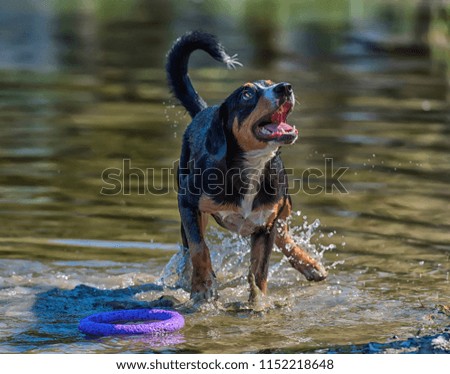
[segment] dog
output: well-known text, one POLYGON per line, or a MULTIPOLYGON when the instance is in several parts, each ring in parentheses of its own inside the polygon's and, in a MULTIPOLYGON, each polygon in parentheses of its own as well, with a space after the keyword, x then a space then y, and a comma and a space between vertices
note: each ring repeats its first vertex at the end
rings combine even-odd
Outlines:
POLYGON ((216 276, 212 267, 209 249, 205 240, 205 233, 208 217, 212 216, 220 226, 251 239, 251 256, 248 280, 250 284, 250 301, 257 299, 251 287, 256 285, 258 292, 263 295, 267 293, 267 284, 269 260, 274 245, 278 246, 294 268, 303 274, 310 281, 320 281, 326 279, 327 273, 323 265, 295 243, 290 234, 286 219, 290 216, 292 203, 288 191, 287 177, 280 155, 280 146, 293 145, 299 135, 297 129, 286 122, 288 116, 294 108, 295 98, 291 84, 286 82, 276 83, 266 80, 245 83, 229 95, 221 104, 209 107, 195 90, 188 74, 188 61, 191 53, 197 50, 203 50, 216 60, 233 68, 241 63, 233 56, 229 56, 214 35, 202 32, 194 31, 185 34, 176 40, 168 53, 166 67, 168 83, 173 95, 180 101, 192 118, 184 134, 179 165, 177 173, 179 211, 181 218, 181 233, 183 248, 191 265, 190 296, 195 301, 204 301, 217 298, 216 276))

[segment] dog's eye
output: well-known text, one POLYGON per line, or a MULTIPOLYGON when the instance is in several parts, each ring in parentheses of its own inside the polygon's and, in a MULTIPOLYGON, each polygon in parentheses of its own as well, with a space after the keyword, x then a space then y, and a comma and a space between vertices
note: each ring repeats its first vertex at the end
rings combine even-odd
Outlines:
POLYGON ((255 93, 251 90, 244 90, 242 94, 242 98, 245 100, 249 100, 249 99, 253 98, 254 94, 255 93))

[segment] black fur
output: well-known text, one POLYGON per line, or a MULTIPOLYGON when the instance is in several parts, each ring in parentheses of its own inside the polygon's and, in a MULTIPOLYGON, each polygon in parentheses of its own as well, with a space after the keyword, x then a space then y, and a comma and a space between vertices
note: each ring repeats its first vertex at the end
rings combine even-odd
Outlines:
MULTIPOLYGON (((248 224, 250 228, 238 233, 251 236, 252 248, 250 272, 249 277, 265 293, 268 263, 275 239, 284 244, 287 237, 279 238, 274 225, 282 214, 284 218, 289 214, 291 202, 287 189, 287 178, 278 147, 295 142, 296 136, 284 135, 274 141, 262 140, 254 133, 262 121, 271 127, 273 115, 288 101, 293 107, 294 98, 290 83, 275 84, 270 81, 259 81, 243 85, 230 94, 222 104, 209 107, 194 89, 187 73, 189 54, 198 49, 204 50, 215 59, 233 67, 238 63, 235 58, 227 55, 213 35, 199 32, 190 32, 178 39, 168 53, 167 70, 168 83, 172 91, 189 112, 193 119, 184 134, 177 179, 178 183, 178 204, 182 222, 181 233, 185 254, 192 259, 191 297, 195 299, 206 299, 214 297, 214 272, 211 266, 208 249, 204 237, 204 219, 207 214, 213 215, 218 224, 231 229, 234 223, 226 220, 229 212, 243 222, 239 229, 248 224), (246 219, 254 212, 268 214, 263 224, 257 219, 246 219), (207 199, 208 206, 202 208, 202 199, 207 199), (256 172, 258 176, 256 184, 252 179, 256 172), (257 118, 263 111, 267 112, 261 119, 257 118), (256 167, 255 162, 254 150, 257 150, 256 167), (256 149, 243 149, 250 145, 256 149), (247 200, 251 194, 253 199, 247 200)), ((300 257, 311 263, 296 268, 311 280, 325 279, 326 271, 300 253, 300 257)), ((289 260, 296 267, 296 258, 289 260)))
POLYGON ((217 61, 225 63, 229 67, 234 67, 236 65, 241 65, 235 58, 235 56, 231 57, 225 52, 223 47, 216 39, 213 35, 197 31, 193 31, 185 34, 177 39, 167 55, 167 62, 166 67, 168 83, 174 95, 188 111, 192 118, 199 112, 207 107, 206 103, 194 89, 188 74, 188 62, 190 54, 196 50, 202 50, 206 52, 217 61))

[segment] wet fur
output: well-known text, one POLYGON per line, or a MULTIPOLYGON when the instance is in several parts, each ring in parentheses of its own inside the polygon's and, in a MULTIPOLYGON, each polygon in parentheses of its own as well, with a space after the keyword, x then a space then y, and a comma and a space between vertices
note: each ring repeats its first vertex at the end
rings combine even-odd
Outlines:
POLYGON ((189 55, 196 49, 204 50, 217 60, 232 66, 239 63, 225 53, 224 49, 212 35, 199 32, 190 32, 177 40, 168 54, 167 71, 169 85, 174 95, 194 118, 184 133, 178 173, 178 203, 181 219, 181 234, 185 253, 189 256, 192 264, 191 297, 195 300, 206 300, 217 296, 215 276, 211 263, 209 250, 205 240, 205 231, 208 217, 212 215, 219 225, 251 237, 251 259, 249 277, 263 293, 267 293, 267 281, 269 260, 275 242, 289 258, 290 263, 310 280, 320 281, 328 275, 322 265, 311 257, 293 241, 285 224, 277 233, 277 224, 288 217, 291 211, 291 201, 287 191, 288 181, 280 155, 279 143, 263 141, 255 136, 253 128, 258 121, 276 109, 274 104, 290 99, 283 90, 289 85, 285 83, 275 84, 270 81, 249 82, 238 88, 219 105, 209 107, 194 89, 187 73, 189 55), (249 100, 242 98, 249 91, 253 96, 249 100))

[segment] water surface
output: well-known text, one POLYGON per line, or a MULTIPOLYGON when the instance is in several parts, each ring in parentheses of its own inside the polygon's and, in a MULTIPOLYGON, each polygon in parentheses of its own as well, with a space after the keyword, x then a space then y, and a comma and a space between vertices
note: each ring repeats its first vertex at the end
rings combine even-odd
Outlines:
MULTIPOLYGON (((211 353, 364 351, 369 352, 445 352, 436 339, 439 335, 448 340, 449 319, 437 305, 450 305, 449 127, 448 90, 445 53, 431 42, 407 55, 405 51, 413 39, 396 39, 405 30, 382 27, 384 10, 377 6, 371 22, 387 35, 359 28, 345 11, 308 19, 293 15, 287 25, 262 14, 264 21, 273 21, 275 28, 263 29, 264 22, 251 22, 252 12, 226 14, 222 2, 215 11, 196 3, 158 2, 151 10, 144 2, 130 1, 133 6, 101 12, 97 7, 66 9, 5 7, 1 17, 8 20, 31 19, 35 36, 46 48, 18 30, 16 44, 7 39, 1 41, 11 53, 0 58, 0 352, 188 352, 211 353), (188 294, 174 286, 179 241, 179 218, 170 170, 178 160, 182 133, 190 118, 169 96, 163 70, 165 54, 175 36, 200 24, 218 34, 230 53, 238 53, 245 67, 232 72, 203 56, 194 56, 191 73, 196 86, 209 103, 218 103, 243 82, 259 79, 291 82, 299 102, 290 120, 301 132, 296 145, 282 149, 284 164, 294 172, 290 179, 308 180, 304 170, 314 168, 326 174, 326 159, 333 159, 333 168, 349 168, 340 180, 348 193, 332 190, 330 178, 310 179, 313 184, 292 196, 295 213, 292 224, 299 240, 322 255, 330 274, 325 282, 309 284, 275 252, 270 267, 269 294, 262 312, 228 306, 247 302, 248 241, 212 227, 208 234, 220 287, 220 300, 194 313, 185 313, 186 329, 165 339, 109 337, 91 340, 76 329, 79 319, 102 310, 152 306, 177 307, 188 300, 188 294), (101 194, 102 188, 111 187, 100 178, 106 168, 124 169, 129 168, 122 181, 122 194, 101 194), (138 167, 154 178, 137 178, 138 167)), ((415 7, 386 7, 403 28, 412 29, 415 7)))

